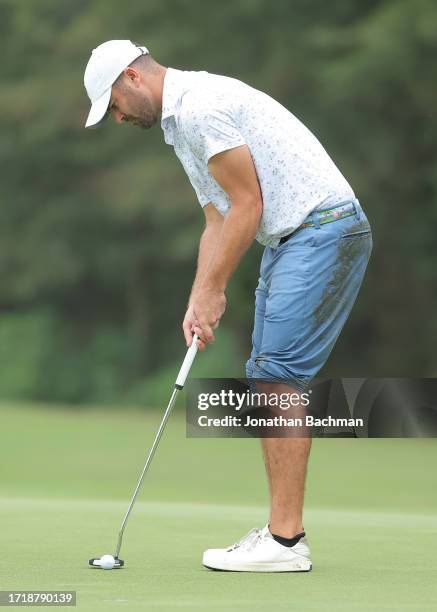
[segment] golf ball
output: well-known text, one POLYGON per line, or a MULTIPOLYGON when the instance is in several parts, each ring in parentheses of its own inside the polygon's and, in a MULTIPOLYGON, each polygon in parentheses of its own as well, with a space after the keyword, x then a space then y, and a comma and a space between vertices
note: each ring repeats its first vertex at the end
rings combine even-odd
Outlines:
POLYGON ((107 555, 103 555, 100 560, 100 567, 103 569, 108 570, 113 569, 113 568, 115 564, 115 560, 113 556, 108 554, 107 555))

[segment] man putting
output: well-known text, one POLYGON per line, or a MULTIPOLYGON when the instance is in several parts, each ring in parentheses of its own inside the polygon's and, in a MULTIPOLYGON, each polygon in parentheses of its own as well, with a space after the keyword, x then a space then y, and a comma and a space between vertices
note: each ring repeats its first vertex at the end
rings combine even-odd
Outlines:
MULTIPOLYGON (((268 394, 303 393, 326 361, 348 317, 361 285, 372 247, 371 227, 352 189, 314 135, 284 107, 269 96, 233 78, 213 74, 167 68, 154 61, 147 49, 126 40, 110 40, 92 51, 85 73, 85 86, 92 105, 85 127, 96 127, 110 114, 118 121, 149 129, 160 119, 166 143, 172 145, 187 174, 205 214, 206 225, 200 240, 198 265, 182 329, 188 346, 195 331, 199 336, 199 349, 214 341, 214 332, 226 308, 225 287, 254 238, 265 246, 256 293, 252 351, 246 365, 247 377, 255 380, 259 390, 268 394)), ((269 484, 271 505, 269 522, 262 530, 256 529, 230 548, 205 551, 202 563, 209 568, 238 571, 309 571, 312 565, 302 521, 304 486, 311 441, 310 437, 262 438, 262 447, 269 484)))

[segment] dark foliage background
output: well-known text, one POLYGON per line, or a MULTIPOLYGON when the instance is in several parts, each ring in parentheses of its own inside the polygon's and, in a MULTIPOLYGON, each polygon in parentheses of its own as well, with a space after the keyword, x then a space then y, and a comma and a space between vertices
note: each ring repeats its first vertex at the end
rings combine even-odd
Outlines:
MULTIPOLYGON (((25 0, 0 0, 0 31, 2 43, 0 114, 0 218, 0 397, 75 402, 157 403, 167 394, 185 350, 180 325, 192 280, 203 216, 185 174, 158 127, 149 132, 109 124, 97 132, 82 129, 89 105, 83 86, 83 72, 92 48, 110 38, 129 38, 146 45, 160 63, 181 69, 205 70, 237 77, 277 98, 317 134, 353 186, 373 225, 375 246, 366 281, 352 315, 323 374, 345 376, 436 376, 437 362, 434 346, 437 330, 435 261, 437 256, 436 81, 432 78, 437 48, 437 4, 432 0, 334 0, 328 3, 317 0, 235 0, 231 2, 132 0, 124 6, 113 0, 25 0)), ((196 362, 197 376, 241 376, 250 343, 254 292, 261 248, 254 244, 234 278, 228 292, 228 308, 214 345, 196 362)))

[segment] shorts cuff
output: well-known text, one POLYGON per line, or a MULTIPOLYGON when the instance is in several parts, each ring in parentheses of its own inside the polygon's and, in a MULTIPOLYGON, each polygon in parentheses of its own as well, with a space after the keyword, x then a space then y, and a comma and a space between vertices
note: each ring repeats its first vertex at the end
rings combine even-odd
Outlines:
MULTIPOLYGON (((289 385, 300 392, 305 392, 310 384, 313 377, 309 376, 298 375, 288 372, 283 372, 277 371, 274 373, 269 371, 269 369, 264 362, 262 366, 257 362, 255 362, 252 369, 252 375, 247 377, 254 379, 268 382, 275 382, 289 385)), ((276 368, 276 370, 280 370, 283 368, 276 368)))

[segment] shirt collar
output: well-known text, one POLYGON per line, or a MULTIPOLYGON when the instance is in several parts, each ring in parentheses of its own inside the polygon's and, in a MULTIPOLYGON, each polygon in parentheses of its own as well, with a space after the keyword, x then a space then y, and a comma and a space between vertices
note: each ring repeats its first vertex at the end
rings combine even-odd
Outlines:
POLYGON ((162 102, 161 127, 164 132, 165 142, 168 144, 174 144, 173 129, 174 122, 168 120, 174 116, 179 102, 183 94, 189 87, 191 77, 197 74, 173 68, 167 68, 164 80, 162 102))
POLYGON ((164 80, 163 90, 162 109, 161 122, 174 115, 177 102, 184 90, 185 75, 184 71, 172 68, 168 68, 165 75, 164 80))

